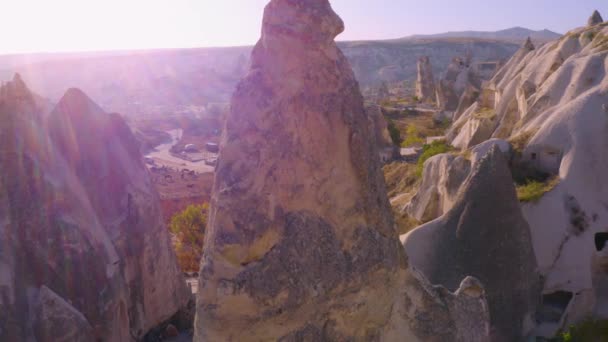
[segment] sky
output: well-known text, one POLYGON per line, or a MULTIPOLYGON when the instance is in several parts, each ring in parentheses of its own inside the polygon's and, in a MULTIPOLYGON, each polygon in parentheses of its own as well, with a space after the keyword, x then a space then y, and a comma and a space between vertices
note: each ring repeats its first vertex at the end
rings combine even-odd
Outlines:
MULTIPOLYGON (((268 0, 0 0, 0 54, 34 52, 96 51, 106 50, 250 45, 255 43, 259 37, 263 9, 268 0)), ((346 22, 346 30, 337 40, 386 39, 397 38, 414 34, 426 34, 465 30, 497 30, 518 26, 537 30, 546 28, 561 33, 585 24, 594 9, 598 9, 608 20, 608 0, 458 0, 330 0, 334 9, 346 22)))

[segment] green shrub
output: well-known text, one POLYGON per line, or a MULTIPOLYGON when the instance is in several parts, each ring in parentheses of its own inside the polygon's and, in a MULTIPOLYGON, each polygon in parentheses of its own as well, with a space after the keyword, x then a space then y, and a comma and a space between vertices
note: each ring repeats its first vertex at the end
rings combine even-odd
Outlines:
POLYGON ((436 155, 449 152, 453 150, 453 147, 447 144, 446 140, 437 140, 429 144, 425 144, 423 147, 422 153, 417 163, 417 168, 416 173, 418 177, 422 176, 423 171, 424 167, 424 163, 430 158, 436 155))
POLYGON ((399 146, 401 145, 402 141, 401 135, 400 131, 392 120, 389 119, 388 122, 387 128, 389 132, 389 134, 394 145, 399 146))
POLYGON ((194 272, 198 271, 200 259, 202 255, 205 229, 207 222, 208 204, 202 204, 200 205, 190 205, 183 211, 174 215, 171 220, 169 228, 175 237, 174 242, 174 247, 180 268, 186 272, 194 272))
POLYGON ((558 342, 597 342, 608 341, 608 320, 593 320, 589 319, 575 326, 571 326, 568 331, 562 333, 553 341, 558 342))
POLYGON ((425 140, 421 136, 416 126, 412 124, 411 124, 407 126, 406 133, 406 139, 401 143, 401 147, 409 147, 413 145, 419 145, 423 144, 425 140))
POLYGON ((522 202, 536 202, 546 193, 554 189, 559 182, 559 177, 553 177, 544 182, 539 181, 535 180, 531 180, 523 184, 516 187, 518 199, 522 202))

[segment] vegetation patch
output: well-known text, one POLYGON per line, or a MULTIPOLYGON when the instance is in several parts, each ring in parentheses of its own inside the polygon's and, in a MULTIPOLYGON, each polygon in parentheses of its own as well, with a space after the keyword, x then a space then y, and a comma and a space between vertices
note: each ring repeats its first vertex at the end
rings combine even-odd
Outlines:
POLYGON ((414 164, 399 162, 395 162, 386 165, 383 167, 383 171, 387 188, 388 197, 391 198, 400 194, 411 192, 413 191, 418 183, 419 179, 416 175, 416 165, 414 164))
POLYGON ((173 235, 173 245, 178 261, 178 263, 183 272, 198 272, 200 260, 202 255, 204 239, 204 235, 208 217, 208 203, 198 205, 190 205, 183 211, 174 215, 171 220, 170 226, 170 230, 173 235))
POLYGON ((543 182, 536 180, 529 180, 524 184, 516 186, 517 195, 520 202, 536 202, 546 193, 554 189, 559 182, 559 177, 553 177, 543 182))
POLYGON ((598 33, 593 40, 593 47, 601 49, 602 51, 608 49, 608 35, 602 34, 603 33, 598 33))
POLYGON ((399 146, 400 146, 402 142, 401 133, 400 131, 395 124, 393 120, 388 119, 387 118, 388 122, 387 128, 389 132, 389 134, 394 145, 399 146))
POLYGON ((553 342, 585 342, 608 341, 608 320, 593 320, 589 319, 577 325, 571 326, 567 331, 560 334, 557 338, 553 339, 553 342))
POLYGON ((416 174, 419 177, 421 177, 423 172, 424 164, 427 160, 436 155, 449 152, 453 150, 453 147, 444 140, 437 140, 429 144, 425 144, 423 147, 422 153, 417 163, 416 174))
POLYGON ((383 167, 383 170, 389 198, 400 197, 392 203, 392 209, 393 215, 397 228, 398 234, 404 234, 422 223, 400 210, 404 204, 408 203, 415 194, 418 186, 420 182, 420 178, 416 175, 416 165, 414 164, 399 162, 394 162, 383 167))
POLYGON ((406 136, 405 140, 401 143, 401 147, 409 147, 417 145, 423 145, 425 141, 425 140, 421 135, 418 129, 415 124, 411 124, 407 126, 405 134, 406 136))

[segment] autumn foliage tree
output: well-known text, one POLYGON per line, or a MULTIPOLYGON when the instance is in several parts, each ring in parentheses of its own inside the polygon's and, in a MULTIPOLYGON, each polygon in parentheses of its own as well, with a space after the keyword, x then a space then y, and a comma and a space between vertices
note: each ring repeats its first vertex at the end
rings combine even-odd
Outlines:
POLYGON ((208 203, 197 205, 190 205, 185 210, 174 215, 171 220, 170 229, 174 236, 173 243, 180 267, 185 272, 194 272, 198 271, 200 259, 202 255, 205 229, 207 223, 208 213, 208 203))

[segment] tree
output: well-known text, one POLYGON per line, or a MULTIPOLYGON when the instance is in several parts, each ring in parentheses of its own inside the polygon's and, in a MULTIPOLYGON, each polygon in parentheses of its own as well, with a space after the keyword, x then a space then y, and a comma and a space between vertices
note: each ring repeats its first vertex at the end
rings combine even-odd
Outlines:
POLYGON ((387 128, 389 132, 392 141, 394 145, 399 146, 401 145, 402 141, 400 132, 393 121, 389 119, 388 121, 387 128))
POLYGON ((204 235, 208 217, 208 203, 197 205, 190 205, 183 211, 174 215, 171 220, 170 229, 174 236, 174 247, 178 260, 179 265, 183 271, 190 272, 198 271, 200 259, 202 255, 204 240, 204 235))
POLYGON ((406 131, 406 139, 402 142, 401 146, 404 147, 409 147, 415 145, 423 145, 425 141, 420 135, 416 126, 412 124, 411 124, 407 126, 406 131))

